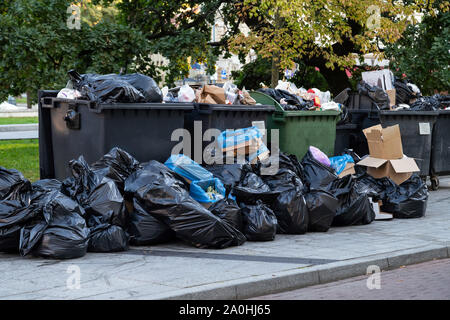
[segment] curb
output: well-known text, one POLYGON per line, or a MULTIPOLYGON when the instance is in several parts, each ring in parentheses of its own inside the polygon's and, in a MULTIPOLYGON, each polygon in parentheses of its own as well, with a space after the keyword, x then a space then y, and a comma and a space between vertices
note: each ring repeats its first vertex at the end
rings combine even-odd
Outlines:
POLYGON ((145 295, 134 297, 132 299, 175 300, 215 300, 219 299, 226 300, 246 299, 271 294, 298 289, 314 285, 323 284, 358 276, 366 275, 367 267, 371 265, 378 265, 382 271, 386 271, 398 268, 404 266, 439 259, 450 258, 450 246, 429 245, 424 247, 404 250, 383 254, 335 262, 323 265, 299 268, 275 273, 247 278, 215 283, 190 288, 186 288, 179 290, 175 293, 167 293, 159 295, 145 295))

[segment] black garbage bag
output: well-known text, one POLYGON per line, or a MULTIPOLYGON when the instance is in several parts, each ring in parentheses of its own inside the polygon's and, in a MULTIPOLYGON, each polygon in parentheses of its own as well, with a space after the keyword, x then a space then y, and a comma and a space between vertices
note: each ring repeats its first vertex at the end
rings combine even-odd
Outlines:
POLYGON ((117 252, 124 251, 128 250, 128 238, 124 230, 120 226, 107 224, 101 224, 94 227, 90 229, 90 233, 88 247, 88 252, 117 252))
POLYGON ((39 192, 43 192, 43 193, 51 191, 62 191, 62 184, 63 183, 58 180, 54 179, 42 179, 44 180, 40 180, 33 182, 31 186, 34 193, 39 192))
POLYGON ((366 96, 373 100, 380 110, 389 110, 390 108, 390 102, 388 94, 380 87, 374 86, 372 86, 367 83, 363 81, 361 81, 357 86, 358 94, 366 96))
POLYGON ((242 179, 245 174, 252 171, 251 164, 215 164, 211 165, 205 166, 205 169, 212 173, 212 174, 222 182, 228 194, 234 186, 238 184, 242 179))
POLYGON ((338 178, 333 169, 321 163, 314 158, 310 150, 309 149, 303 158, 301 163, 303 167, 304 177, 304 181, 306 185, 309 189, 322 189, 326 190, 330 184, 338 178))
MULTIPOLYGON (((61 259, 68 259, 81 257, 85 255, 88 247, 89 233, 84 216, 85 214, 84 209, 77 203, 68 197, 57 191, 53 191, 50 195, 46 195, 48 200, 43 209, 44 211, 43 215, 46 221, 37 222, 34 226, 40 231, 41 237, 33 237, 26 242, 21 233, 21 253, 25 254, 30 251, 34 255, 48 258, 61 259), (45 230, 42 231, 42 224, 46 224, 45 230)), ((36 233, 30 232, 30 236, 36 233)))
POLYGON ((249 205, 241 204, 241 209, 244 220, 244 233, 246 237, 250 241, 270 241, 274 240, 277 230, 277 219, 275 215, 271 209, 265 205, 262 201, 258 200, 255 205, 249 205))
POLYGON ((124 200, 116 185, 112 180, 105 179, 91 191, 85 203, 84 208, 87 214, 103 217, 102 221, 109 224, 120 225, 118 226, 126 227, 128 220, 128 216, 125 210, 124 200))
POLYGON ((301 188, 291 188, 280 193, 271 207, 276 216, 278 225, 277 229, 277 233, 290 234, 303 234, 307 232, 308 226, 308 210, 305 198, 301 188))
POLYGON ((156 82, 150 77, 137 73, 132 74, 120 75, 118 78, 127 82, 137 89, 144 97, 144 102, 153 102, 157 103, 162 102, 163 98, 162 93, 156 82))
POLYGON ((397 78, 396 77, 394 85, 396 96, 396 104, 410 104, 410 100, 416 98, 416 95, 407 84, 408 83, 397 78))
POLYGON ((355 185, 355 181, 351 175, 348 175, 336 181, 330 186, 329 190, 339 201, 339 205, 337 208, 335 217, 332 224, 334 226, 345 226, 371 223, 375 218, 375 213, 367 193, 360 193, 355 185))
POLYGON ((422 180, 419 175, 413 174, 410 179, 397 186, 393 190, 387 191, 386 196, 381 207, 381 211, 392 213, 395 218, 419 218, 424 216, 426 211, 428 196, 428 190, 426 185, 422 180))
POLYGON ((123 191, 124 182, 132 172, 136 171, 139 167, 139 162, 135 158, 125 151, 119 148, 114 147, 106 154, 100 159, 94 163, 91 167, 95 174, 104 177, 106 177, 112 180, 116 183, 119 190, 123 191))
POLYGON ((160 221, 152 215, 144 210, 137 200, 134 198, 133 205, 133 210, 130 216, 130 222, 127 231, 129 235, 131 245, 151 245, 169 242, 175 239, 175 232, 169 228, 166 224, 160 221))
POLYGON ((284 110, 288 111, 289 110, 308 110, 314 107, 314 102, 311 100, 305 100, 300 97, 290 93, 288 91, 280 89, 264 88, 257 90, 268 95, 281 104, 284 110))
POLYGON ((244 231, 243 226, 243 219, 240 207, 237 204, 235 200, 229 198, 225 198, 215 202, 209 207, 209 211, 218 217, 238 230, 242 232, 244 231))
POLYGON ((361 194, 366 194, 370 197, 375 201, 384 200, 386 196, 386 192, 392 192, 396 188, 396 184, 390 179, 386 177, 385 178, 377 179, 366 173, 360 175, 355 178, 355 184, 354 186, 357 192, 361 194))
POLYGON ((86 211, 88 215, 94 215, 106 217, 103 222, 120 226, 126 228, 128 217, 124 204, 124 200, 120 191, 115 182, 108 177, 103 175, 105 171, 98 172, 91 169, 82 156, 75 160, 71 160, 69 164, 71 168, 73 177, 66 179, 63 183, 63 189, 67 195, 78 202, 86 211))
POLYGON ((263 181, 268 185, 271 191, 278 194, 291 189, 294 187, 299 188, 300 192, 304 190, 304 186, 301 180, 294 172, 289 169, 284 168, 280 168, 276 174, 266 176, 262 176, 263 181))
POLYGON ((257 200, 261 200, 265 203, 272 203, 276 198, 278 196, 278 192, 273 192, 267 184, 263 181, 261 177, 252 172, 248 172, 244 177, 239 183, 238 185, 233 188, 233 195, 235 196, 238 203, 255 204, 257 200))
POLYGON ((14 169, 9 170, 5 168, 0 166, 0 200, 19 200, 21 195, 22 194, 30 190, 31 188, 30 182, 24 177, 22 173, 14 169))
POLYGON ((415 102, 411 104, 409 109, 407 110, 414 111, 432 111, 439 110, 441 104, 439 100, 436 96, 427 96, 423 97, 419 97, 415 102))
POLYGON ((338 207, 339 203, 338 199, 330 193, 326 191, 322 190, 312 190, 305 195, 306 202, 309 214, 309 218, 308 231, 317 232, 325 232, 329 230, 336 215, 336 211, 338 207))
POLYGON ((5 200, 0 202, 0 252, 19 252, 20 230, 22 228, 22 224, 28 219, 30 219, 31 212, 25 209, 20 201, 16 200, 5 200))
POLYGON ((72 82, 74 88, 81 92, 81 94, 98 103, 109 103, 122 102, 126 103, 141 102, 162 102, 162 93, 152 78, 141 74, 133 74, 125 75, 109 74, 105 75, 89 74, 80 75, 74 70, 70 70, 68 74, 72 82))
POLYGON ((240 245, 245 242, 245 238, 243 234, 233 227, 226 223, 206 209, 200 204, 190 197, 186 185, 172 171, 162 164, 153 160, 143 165, 143 169, 134 172, 125 182, 125 193, 135 197, 147 212, 170 227, 176 233, 177 237, 196 246, 218 248, 224 248, 229 246, 240 245))

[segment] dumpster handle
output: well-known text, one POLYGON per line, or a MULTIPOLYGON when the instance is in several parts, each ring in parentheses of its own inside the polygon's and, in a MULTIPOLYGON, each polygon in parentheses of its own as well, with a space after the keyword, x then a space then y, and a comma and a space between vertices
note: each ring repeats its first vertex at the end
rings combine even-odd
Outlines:
POLYGON ((285 117, 281 116, 278 116, 275 114, 274 113, 272 117, 273 121, 278 122, 280 122, 285 123, 286 121, 285 117))
POLYGON ((212 114, 212 111, 209 104, 204 104, 194 103, 194 107, 196 111, 200 114, 212 114))

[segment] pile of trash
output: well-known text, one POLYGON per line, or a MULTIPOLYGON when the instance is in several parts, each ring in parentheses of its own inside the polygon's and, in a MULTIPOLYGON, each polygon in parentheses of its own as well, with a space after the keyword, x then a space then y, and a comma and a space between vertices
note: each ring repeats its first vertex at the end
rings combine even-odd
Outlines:
POLYGON ((163 96, 163 101, 169 103, 185 102, 190 103, 190 102, 201 103, 216 104, 239 105, 255 105, 256 101, 251 97, 248 91, 244 87, 241 91, 236 85, 231 82, 226 82, 222 87, 206 84, 196 89, 187 84, 174 88, 170 89, 167 87, 162 88, 163 96))
POLYGON ((271 97, 278 102, 285 111, 304 111, 327 110, 341 111, 342 107, 340 104, 331 100, 331 94, 329 91, 323 92, 316 88, 314 88, 307 90, 303 88, 297 88, 293 83, 280 80, 276 88, 274 89, 265 87, 257 90, 271 97))
POLYGON ((82 156, 69 162, 71 176, 63 181, 48 179, 31 183, 17 170, 0 168, 0 251, 58 259, 80 258, 88 252, 114 252, 127 250, 129 245, 154 245, 178 239, 199 248, 224 248, 241 245, 246 241, 271 241, 279 234, 303 234, 307 232, 326 232, 331 226, 346 226, 371 223, 375 218, 374 204, 382 200, 381 210, 393 213, 395 218, 415 218, 425 215, 428 192, 422 181, 416 174, 398 186, 390 178, 374 179, 361 168, 354 172, 354 164, 360 159, 351 152, 330 159, 318 149, 312 146, 300 162, 295 156, 282 153, 253 162, 249 161, 201 166, 183 154, 171 155, 164 164, 153 160, 141 164, 124 150, 114 148, 90 166, 82 156), (278 169, 268 175, 268 168, 277 163, 278 169))

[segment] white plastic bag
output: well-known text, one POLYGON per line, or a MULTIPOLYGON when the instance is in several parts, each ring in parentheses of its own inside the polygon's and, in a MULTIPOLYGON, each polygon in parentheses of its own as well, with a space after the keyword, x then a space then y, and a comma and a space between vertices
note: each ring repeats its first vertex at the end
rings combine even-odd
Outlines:
POLYGON ((78 90, 66 88, 64 88, 60 90, 57 95, 57 98, 72 99, 77 99, 77 98, 81 97, 81 93, 78 90))
POLYGON ((182 86, 181 86, 178 93, 178 101, 181 102, 191 102, 195 100, 195 94, 194 90, 188 85, 186 84, 182 86))

